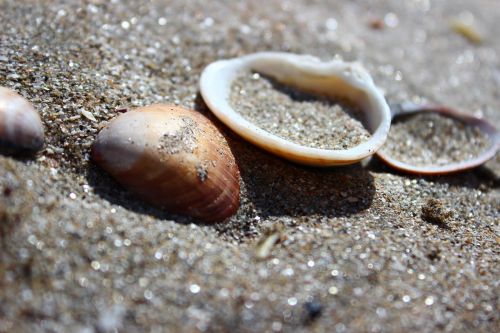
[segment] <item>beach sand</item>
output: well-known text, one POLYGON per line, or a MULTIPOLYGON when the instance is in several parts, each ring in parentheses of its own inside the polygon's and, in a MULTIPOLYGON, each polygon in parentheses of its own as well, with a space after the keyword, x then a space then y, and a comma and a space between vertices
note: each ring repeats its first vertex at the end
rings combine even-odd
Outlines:
POLYGON ((360 60, 391 102, 433 100, 488 119, 500 125, 500 41, 493 31, 500 31, 500 2, 487 0, 413 1, 258 1, 30 1, 0 0, 0 85, 15 89, 39 109, 46 132, 46 148, 32 159, 0 156, 0 332, 340 332, 494 332, 500 325, 499 311, 500 193, 499 189, 500 157, 475 170, 439 177, 414 177, 394 171, 375 158, 352 166, 320 169, 295 165, 269 154, 242 140, 213 117, 198 93, 199 74, 211 61, 267 50, 312 54, 326 60, 338 55, 347 60, 360 60), (198 110, 216 122, 228 139, 241 172, 241 204, 237 214, 224 224, 205 225, 186 217, 175 216, 137 200, 89 160, 90 146, 99 130, 122 109, 156 103, 174 103, 198 110), (484 41, 475 45, 451 29, 448 21, 458 18, 465 21, 473 20, 484 41), (279 240, 264 259, 258 244, 271 236, 279 240))

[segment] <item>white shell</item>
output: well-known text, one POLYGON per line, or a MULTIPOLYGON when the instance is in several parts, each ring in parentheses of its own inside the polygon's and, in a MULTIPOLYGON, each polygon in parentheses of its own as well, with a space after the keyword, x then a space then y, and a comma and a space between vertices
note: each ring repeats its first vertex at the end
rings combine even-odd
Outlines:
POLYGON ((200 79, 200 89, 204 100, 213 113, 224 123, 237 133, 247 140, 270 152, 292 161, 306 165, 323 166, 343 165, 355 163, 375 153, 383 144, 387 137, 390 126, 391 116, 389 107, 381 93, 366 70, 358 63, 349 63, 336 60, 328 62, 323 62, 317 58, 310 56, 276 52, 261 52, 233 59, 214 62, 205 68, 200 79), (333 98, 341 98, 346 99, 359 106, 365 114, 368 129, 372 135, 370 139, 352 148, 344 150, 333 150, 313 148, 294 143, 267 132, 245 119, 230 106, 229 99, 232 83, 241 73, 253 71, 252 70, 272 77, 281 83, 293 86, 304 91, 326 95, 333 98))

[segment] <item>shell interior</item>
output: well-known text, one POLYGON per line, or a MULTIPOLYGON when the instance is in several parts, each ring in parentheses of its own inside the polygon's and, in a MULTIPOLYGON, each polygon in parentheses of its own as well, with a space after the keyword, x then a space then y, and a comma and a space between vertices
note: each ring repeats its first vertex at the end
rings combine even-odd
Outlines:
POLYGON ((376 86, 367 71, 359 64, 340 61, 323 62, 313 56, 274 52, 263 52, 249 55, 239 58, 214 62, 205 69, 200 80, 200 90, 205 101, 214 114, 229 127, 247 140, 281 157, 303 164, 319 166, 326 166, 352 164, 375 153, 386 140, 391 120, 389 108, 382 94, 376 86), (255 71, 269 76, 281 83, 311 93, 325 95, 329 97, 345 99, 360 107, 366 120, 366 125, 372 135, 370 139, 352 148, 344 150, 332 150, 307 147, 281 138, 262 129, 245 119, 233 109, 229 102, 229 97, 232 83, 241 73, 255 71))
POLYGON ((377 156, 390 166, 401 171, 415 174, 428 175, 437 175, 457 172, 473 168, 478 166, 493 158, 500 148, 500 134, 495 127, 485 120, 471 115, 465 114, 449 108, 438 105, 428 104, 430 105, 419 105, 411 103, 404 103, 391 105, 391 114, 393 119, 399 116, 414 114, 422 112, 431 112, 439 114, 443 116, 456 119, 462 121, 467 124, 473 126, 477 126, 489 139, 490 144, 488 148, 482 151, 477 157, 462 161, 439 166, 419 166, 410 164, 396 159, 382 150, 377 152, 377 156))

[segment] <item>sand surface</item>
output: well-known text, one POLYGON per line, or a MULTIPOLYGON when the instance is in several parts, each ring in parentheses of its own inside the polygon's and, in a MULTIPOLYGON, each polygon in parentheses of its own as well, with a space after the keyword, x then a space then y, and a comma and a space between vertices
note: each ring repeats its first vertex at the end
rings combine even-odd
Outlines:
POLYGON ((0 84, 21 92, 40 111, 46 132, 46 148, 31 160, 0 156, 0 332, 300 332, 493 332, 500 326, 499 311, 500 194, 499 187, 500 159, 496 158, 478 169, 446 177, 415 177, 394 172, 376 159, 350 167, 319 169, 297 166, 266 153, 244 141, 219 124, 229 140, 241 172, 241 207, 226 224, 206 225, 148 206, 123 189, 89 161, 90 146, 99 130, 122 109, 159 102, 174 103, 195 109, 213 118, 197 92, 201 70, 212 61, 270 49, 311 54, 327 60, 337 54, 347 60, 361 60, 391 102, 433 100, 488 119, 500 125, 500 40, 494 31, 500 31, 500 2, 491 0, 293 1, 64 1, 0 0, 0 84), (475 45, 449 28, 450 19, 473 20, 484 41, 475 45), (261 245, 270 237, 279 240, 263 259, 261 245))
POLYGON ((304 146, 323 149, 348 149, 367 141, 370 137, 370 133, 363 125, 363 114, 359 107, 323 96, 310 94, 280 83, 270 77, 262 76, 258 73, 245 73, 238 76, 231 86, 230 103, 233 109, 245 119, 253 123, 260 128, 279 137, 304 146))
POLYGON ((486 133, 482 131, 480 127, 457 119, 430 112, 423 112, 396 118, 392 122, 388 140, 381 150, 390 156, 400 161, 416 166, 440 166, 470 160, 478 157, 491 146, 491 141, 486 133))

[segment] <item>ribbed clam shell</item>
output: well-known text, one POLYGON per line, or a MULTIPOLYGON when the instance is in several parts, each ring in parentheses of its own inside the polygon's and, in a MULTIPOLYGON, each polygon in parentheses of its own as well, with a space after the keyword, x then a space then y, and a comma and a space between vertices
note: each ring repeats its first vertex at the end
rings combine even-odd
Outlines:
POLYGON ((43 126, 39 115, 30 102, 14 91, 0 86, 0 149, 5 152, 10 153, 34 152, 42 148, 44 141, 44 135, 43 126))
POLYGON ((210 222, 223 220, 233 214, 237 210, 239 203, 239 172, 233 155, 224 137, 209 120, 197 112, 179 107, 159 104, 133 110, 119 116, 109 123, 98 135, 92 149, 92 159, 126 188, 148 202, 173 212, 191 216, 210 222))
POLYGON ((234 131, 249 141, 272 153, 295 162, 308 165, 325 166, 352 164, 375 153, 383 144, 387 137, 391 121, 390 110, 381 92, 375 85, 369 73, 358 63, 350 63, 337 60, 324 62, 312 56, 275 52, 261 52, 233 59, 217 61, 211 64, 203 71, 200 81, 200 90, 204 100, 215 115, 234 131), (368 129, 372 135, 369 140, 349 149, 343 150, 335 150, 321 149, 304 146, 279 137, 264 130, 244 118, 232 108, 229 102, 229 98, 232 82, 242 73, 254 71, 270 76, 281 83, 309 92, 347 100, 358 106, 364 112, 368 129))

